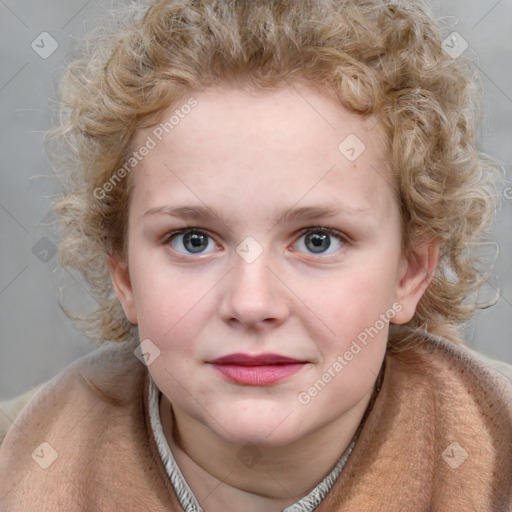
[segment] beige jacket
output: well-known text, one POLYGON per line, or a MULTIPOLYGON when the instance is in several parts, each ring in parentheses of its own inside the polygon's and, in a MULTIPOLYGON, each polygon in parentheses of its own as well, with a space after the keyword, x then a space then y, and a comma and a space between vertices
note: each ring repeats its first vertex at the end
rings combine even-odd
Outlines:
MULTIPOLYGON (((423 337, 405 359, 388 356, 382 388, 351 456, 329 495, 316 512, 427 512, 512 512, 512 385, 503 375, 478 360, 466 349, 429 337, 423 337)), ((133 354, 134 345, 109 343, 74 363, 38 391, 25 408, 17 415, 0 448, 0 512, 67 511, 182 511, 159 456, 149 423, 147 396, 147 369, 133 354)))

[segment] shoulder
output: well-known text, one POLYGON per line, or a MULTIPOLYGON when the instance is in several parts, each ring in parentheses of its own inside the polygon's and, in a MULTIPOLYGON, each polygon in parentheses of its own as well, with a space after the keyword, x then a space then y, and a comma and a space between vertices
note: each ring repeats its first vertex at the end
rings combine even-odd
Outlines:
POLYGON ((45 384, 43 383, 29 390, 22 394, 12 398, 0 401, 0 446, 9 429, 20 412, 30 401, 45 384))
POLYGON ((466 349, 472 356, 478 360, 483 362, 488 368, 491 368, 497 371, 503 375, 512 383, 512 365, 502 361, 491 358, 481 353, 474 349, 467 347, 466 349))
POLYGON ((345 469, 338 498, 348 509, 369 510, 368 503, 380 510, 395 510, 398 498, 403 510, 479 510, 484 511, 511 510, 512 488, 510 476, 512 465, 512 383, 501 373, 478 358, 466 347, 418 331, 411 334, 409 348, 400 353, 388 354, 382 387, 352 455, 345 469), (344 495, 352 491, 354 495, 345 501, 344 495))
POLYGON ((63 418, 62 411, 66 410, 70 418, 79 413, 85 406, 99 399, 111 404, 119 404, 130 401, 142 377, 141 371, 144 367, 134 355, 133 351, 136 346, 135 342, 118 343, 108 342, 69 365, 51 380, 36 387, 17 397, 0 402, 0 447, 12 437, 16 437, 17 426, 24 428, 38 424, 38 428, 45 430, 50 429, 51 425, 63 418), (128 375, 136 378, 127 379, 128 375))
MULTIPOLYGON (((404 364, 398 358, 396 368, 403 376, 403 381, 411 384, 413 389, 425 398, 422 403, 428 415, 420 410, 416 411, 417 417, 429 424, 433 454, 434 478, 437 482, 436 499, 441 503, 448 500, 443 482, 462 489, 476 504, 487 494, 491 510, 501 510, 505 503, 509 506, 512 495, 512 486, 510 480, 510 469, 512 465, 512 446, 510 442, 512 431, 512 384, 502 371, 509 372, 508 364, 492 361, 462 345, 428 335, 418 336, 418 344, 412 351, 412 358, 404 364), (458 456, 457 465, 452 464, 458 456)), ((482 510, 488 510, 484 506, 482 500, 482 510)))
POLYGON ((492 359, 464 345, 459 345, 434 336, 426 336, 418 348, 417 354, 423 359, 423 366, 430 374, 430 382, 443 392, 443 395, 451 396, 457 390, 472 397, 478 396, 482 398, 482 405, 488 402, 503 402, 505 410, 509 413, 511 412, 512 386, 512 367, 506 363, 492 359))
POLYGON ((448 390, 448 385, 469 387, 474 391, 479 389, 489 391, 493 398, 508 397, 512 391, 512 366, 504 362, 492 359, 463 344, 457 344, 423 332, 417 332, 411 347, 403 353, 391 356, 404 371, 419 375, 429 375, 429 384, 448 390))
POLYGON ((467 409, 473 406, 489 412, 494 408, 494 418, 500 415, 496 408, 502 411, 503 420, 508 423, 512 422, 512 367, 504 362, 493 360, 464 345, 458 345, 452 342, 424 333, 419 333, 416 338, 414 346, 403 354, 395 356, 396 370, 408 375, 411 382, 416 381, 429 390, 439 407, 444 403, 449 404, 450 410, 455 410, 459 404, 467 409))
POLYGON ((133 353, 138 344, 134 342, 108 343, 75 362, 41 388, 17 416, 0 447, 0 494, 2 505, 8 510, 65 510, 70 511, 89 510, 91 503, 95 503, 100 510, 169 510, 170 495, 154 469, 155 461, 149 446, 146 400, 148 377, 147 367, 133 353), (81 498, 87 496, 87 503, 81 498))

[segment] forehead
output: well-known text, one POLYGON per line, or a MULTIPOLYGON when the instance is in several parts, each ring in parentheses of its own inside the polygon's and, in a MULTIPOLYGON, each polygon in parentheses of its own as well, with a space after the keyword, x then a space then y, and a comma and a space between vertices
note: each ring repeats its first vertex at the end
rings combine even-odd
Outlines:
POLYGON ((388 167, 387 140, 382 127, 374 116, 365 118, 347 111, 332 92, 297 86, 265 91, 258 91, 224 86, 191 93, 176 104, 161 112, 160 119, 156 124, 137 133, 133 147, 138 148, 151 138, 155 145, 143 159, 135 175, 134 199, 149 208, 185 197, 206 202, 212 207, 229 208, 230 204, 214 204, 218 195, 222 202, 228 194, 232 197, 231 205, 236 206, 240 195, 253 200, 253 206, 268 207, 273 201, 291 203, 302 202, 343 202, 355 208, 376 207, 388 208, 394 196, 392 179, 388 167))

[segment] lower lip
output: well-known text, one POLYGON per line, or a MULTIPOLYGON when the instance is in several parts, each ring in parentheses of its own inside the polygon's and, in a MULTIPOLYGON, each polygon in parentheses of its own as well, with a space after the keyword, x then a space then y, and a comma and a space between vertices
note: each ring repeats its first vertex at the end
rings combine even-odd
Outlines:
POLYGON ((290 377, 301 369, 306 363, 288 363, 286 364, 278 364, 262 366, 248 366, 224 364, 213 364, 214 368, 229 380, 238 384, 254 386, 268 386, 279 382, 290 377))

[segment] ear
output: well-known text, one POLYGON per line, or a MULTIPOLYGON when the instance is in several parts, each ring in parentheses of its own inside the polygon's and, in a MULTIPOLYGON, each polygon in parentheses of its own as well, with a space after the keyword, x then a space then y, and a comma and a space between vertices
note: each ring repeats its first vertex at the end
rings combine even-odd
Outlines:
POLYGON ((107 259, 107 263, 111 279, 118 298, 129 322, 134 325, 137 325, 137 317, 132 287, 127 264, 121 261, 115 255, 108 255, 107 259))
POLYGON ((404 324, 408 322, 413 318, 418 304, 432 280, 434 276, 438 261, 439 253, 439 244, 432 242, 425 242, 419 244, 417 248, 412 252, 408 258, 403 260, 399 274, 400 278, 397 288, 396 296, 396 300, 402 307, 401 311, 394 316, 392 323, 397 324, 404 324))

